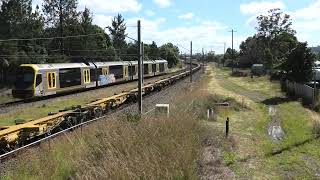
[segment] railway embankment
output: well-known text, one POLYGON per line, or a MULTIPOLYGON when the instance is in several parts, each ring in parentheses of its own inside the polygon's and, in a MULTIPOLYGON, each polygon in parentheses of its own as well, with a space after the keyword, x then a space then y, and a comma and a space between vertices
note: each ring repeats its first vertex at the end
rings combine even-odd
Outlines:
POLYGON ((163 179, 181 178, 190 179, 239 179, 306 178, 315 179, 319 178, 320 157, 318 148, 320 144, 319 135, 316 125, 320 118, 319 114, 303 107, 301 103, 287 98, 282 94, 278 82, 269 82, 268 77, 231 77, 229 69, 219 69, 210 64, 200 80, 199 72, 194 77, 195 82, 190 84, 188 78, 144 99, 144 112, 150 112, 141 119, 134 115, 137 106, 130 106, 114 113, 104 120, 69 133, 27 151, 24 156, 13 159, 1 172, 9 179, 17 179, 21 177, 36 178, 49 177, 53 179, 61 179, 72 178, 81 179, 85 178, 94 179, 108 178, 115 179, 151 179, 156 177, 163 179), (152 109, 156 103, 170 103, 170 118, 154 117, 152 109), (284 133, 280 138, 275 139, 267 133, 275 118, 284 133), (208 108, 214 109, 214 118, 206 119, 208 108), (225 124, 229 116, 229 136, 225 136, 225 124), (277 110, 271 112, 270 107, 277 110), (44 162, 49 166, 42 166, 44 162))
POLYGON ((22 177, 41 179, 44 177, 55 179, 75 178, 80 179, 86 178, 93 179, 138 179, 142 178, 151 179, 157 177, 164 179, 177 178, 197 179, 198 175, 198 158, 202 152, 203 141, 208 132, 200 121, 199 114, 202 114, 204 106, 195 112, 194 102, 200 97, 204 96, 202 92, 204 83, 201 79, 201 73, 197 72, 193 78, 194 82, 190 84, 189 77, 155 94, 145 97, 143 109, 146 114, 140 119, 133 113, 137 112, 137 105, 132 105, 114 113, 100 122, 76 130, 64 136, 59 137, 48 142, 42 144, 38 147, 30 149, 18 158, 6 162, 5 169, 2 169, 3 175, 9 179, 14 179, 22 177), (170 103, 170 118, 159 117, 155 117, 152 108, 158 103, 170 103), (46 167, 42 165, 45 161, 46 167))

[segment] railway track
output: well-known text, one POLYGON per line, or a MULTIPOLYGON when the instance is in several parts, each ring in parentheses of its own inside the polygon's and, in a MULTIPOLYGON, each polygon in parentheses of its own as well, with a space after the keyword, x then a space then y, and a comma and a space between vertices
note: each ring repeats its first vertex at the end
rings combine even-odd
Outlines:
MULTIPOLYGON (((96 90, 119 85, 137 81, 138 80, 129 80, 131 81, 127 81, 119 82, 114 84, 103 86, 102 87, 85 89, 72 92, 65 93, 54 95, 41 97, 35 98, 26 99, 9 102, 0 104, 0 115, 3 111, 3 109, 11 108, 17 106, 24 104, 37 102, 41 102, 41 101, 50 99, 62 97, 70 95, 76 95, 81 93, 88 92, 96 90)), ((172 75, 180 73, 186 71, 187 68, 188 70, 188 67, 185 68, 174 72, 167 73, 167 74, 149 77, 144 78, 147 79, 152 79, 161 77, 165 77, 169 75, 172 75)))
MULTIPOLYGON (((0 160, 6 159, 9 156, 28 147, 50 138, 54 137, 62 133, 95 121, 107 115, 112 111, 116 111, 123 107, 127 104, 136 102, 138 94, 138 89, 136 88, 108 97, 102 98, 82 106, 75 107, 70 110, 62 110, 49 116, 21 124, 10 126, 0 128, 0 149, 1 153, 0 160)), ((191 72, 187 71, 181 72, 170 77, 143 86, 143 95, 145 96, 169 86, 174 83, 201 69, 199 64, 195 64, 191 72)))

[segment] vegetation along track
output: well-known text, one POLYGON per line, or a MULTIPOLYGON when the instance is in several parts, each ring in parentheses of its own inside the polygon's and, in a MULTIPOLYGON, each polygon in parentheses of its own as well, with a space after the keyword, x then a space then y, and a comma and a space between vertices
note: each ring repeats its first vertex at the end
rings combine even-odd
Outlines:
MULTIPOLYGON (((87 93, 92 93, 92 91, 100 93, 110 89, 107 88, 112 88, 112 92, 115 93, 120 89, 128 88, 125 86, 129 86, 135 84, 136 79, 132 81, 127 81, 119 83, 112 85, 96 88, 86 89, 80 91, 76 91, 71 93, 66 93, 53 96, 48 96, 30 99, 24 100, 18 100, 0 104, 0 114, 6 113, 18 108, 22 108, 26 106, 33 106, 39 104, 41 104, 54 101, 55 100, 63 98, 73 98, 76 96, 86 96, 89 94, 87 93)), ((179 74, 189 68, 187 67, 180 70, 170 72, 164 75, 154 76, 146 78, 145 82, 147 82, 147 83, 156 81, 160 79, 166 78, 176 74, 179 74)))
MULTIPOLYGON (((58 132, 64 129, 66 129, 83 124, 93 119, 101 117, 105 114, 120 107, 125 104, 132 102, 136 102, 138 94, 138 89, 136 88, 131 90, 114 95, 110 97, 103 98, 90 103, 83 106, 79 106, 75 107, 70 110, 62 110, 57 113, 54 113, 46 117, 20 124, 1 128, 0 133, 0 147, 3 154, 16 148, 35 141, 47 136, 58 132)), ((167 78, 148 84, 143 87, 143 95, 147 95, 153 92, 158 91, 165 87, 169 86, 179 80, 182 79, 190 74, 189 70, 167 78)), ((200 69, 200 65, 193 68, 193 73, 200 69)), ((6 154, 10 156, 10 153, 6 154)), ((2 158, 7 156, 1 156, 2 158)))

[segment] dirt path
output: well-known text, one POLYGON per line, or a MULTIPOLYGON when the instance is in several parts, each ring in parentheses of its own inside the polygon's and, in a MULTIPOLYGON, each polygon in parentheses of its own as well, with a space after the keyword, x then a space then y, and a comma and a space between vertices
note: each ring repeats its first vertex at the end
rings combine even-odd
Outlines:
POLYGON ((269 98, 268 97, 268 96, 262 93, 260 93, 256 91, 252 91, 244 88, 240 86, 228 79, 223 77, 223 76, 219 74, 215 74, 215 78, 217 79, 219 84, 224 88, 237 94, 247 97, 255 102, 261 102, 269 98))

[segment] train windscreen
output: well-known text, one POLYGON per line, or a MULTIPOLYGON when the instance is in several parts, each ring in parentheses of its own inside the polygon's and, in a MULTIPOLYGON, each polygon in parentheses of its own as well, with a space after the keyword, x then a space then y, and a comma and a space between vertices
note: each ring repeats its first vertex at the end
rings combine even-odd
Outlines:
POLYGON ((21 66, 23 67, 19 67, 17 74, 15 85, 15 88, 18 89, 30 89, 34 85, 35 73, 33 68, 29 67, 25 67, 21 66))

